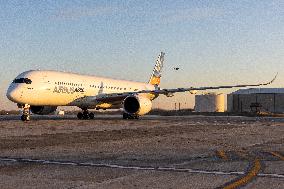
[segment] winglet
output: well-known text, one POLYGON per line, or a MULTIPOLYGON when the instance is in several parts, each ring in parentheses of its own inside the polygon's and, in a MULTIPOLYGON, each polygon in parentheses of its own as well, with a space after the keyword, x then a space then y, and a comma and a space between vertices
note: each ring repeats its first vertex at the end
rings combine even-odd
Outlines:
POLYGON ((274 78, 270 81, 267 83, 261 84, 259 84, 263 86, 264 85, 268 85, 273 83, 276 79, 278 75, 278 72, 277 72, 274 78))

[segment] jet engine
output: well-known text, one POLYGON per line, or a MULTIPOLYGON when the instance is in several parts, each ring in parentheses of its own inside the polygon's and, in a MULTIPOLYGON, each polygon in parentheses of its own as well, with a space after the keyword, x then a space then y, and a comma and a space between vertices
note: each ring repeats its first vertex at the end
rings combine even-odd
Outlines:
POLYGON ((55 106, 31 106, 30 109, 32 113, 42 115, 47 115, 52 113, 56 111, 57 107, 55 106))
POLYGON ((126 113, 134 115, 142 115, 146 114, 150 111, 152 107, 152 103, 151 100, 146 97, 141 95, 136 95, 138 96, 130 96, 126 97, 123 104, 123 108, 126 113))

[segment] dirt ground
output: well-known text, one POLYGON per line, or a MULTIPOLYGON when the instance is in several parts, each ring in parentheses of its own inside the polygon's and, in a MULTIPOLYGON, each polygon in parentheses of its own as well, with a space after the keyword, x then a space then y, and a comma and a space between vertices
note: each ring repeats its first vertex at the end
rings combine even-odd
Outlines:
POLYGON ((118 116, 101 116, 93 120, 77 120, 73 116, 57 117, 33 117, 32 121, 25 123, 20 121, 14 116, 0 116, 0 188, 222 188, 233 186, 247 188, 284 188, 284 118, 215 117, 195 116, 168 117, 147 116, 139 120, 123 120, 118 116))

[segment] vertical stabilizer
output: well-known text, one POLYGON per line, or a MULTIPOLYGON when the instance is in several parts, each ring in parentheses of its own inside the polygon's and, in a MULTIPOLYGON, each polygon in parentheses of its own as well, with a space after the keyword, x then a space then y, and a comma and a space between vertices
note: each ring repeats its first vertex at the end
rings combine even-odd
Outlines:
POLYGON ((160 83, 161 73, 163 67, 164 61, 164 57, 165 53, 163 52, 161 52, 158 57, 156 61, 155 68, 154 66, 153 72, 148 83, 156 86, 159 86, 160 83))

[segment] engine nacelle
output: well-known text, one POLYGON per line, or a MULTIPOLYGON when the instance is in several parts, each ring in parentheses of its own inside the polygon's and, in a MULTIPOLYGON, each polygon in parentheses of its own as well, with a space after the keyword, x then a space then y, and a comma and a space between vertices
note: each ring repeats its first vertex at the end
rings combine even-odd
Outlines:
POLYGON ((47 115, 52 113, 56 111, 57 107, 55 106, 31 106, 30 109, 32 113, 40 115, 47 115))
POLYGON ((146 97, 141 95, 136 95, 138 96, 129 96, 125 98, 123 105, 124 111, 129 114, 140 115, 144 115, 151 111, 152 107, 152 103, 151 100, 146 97))

